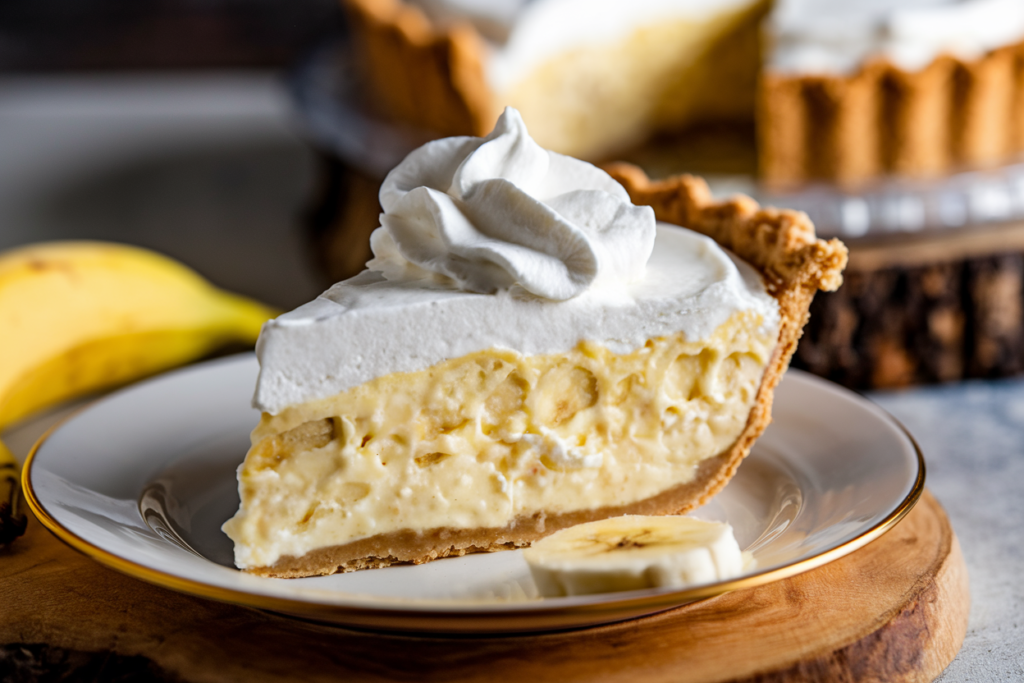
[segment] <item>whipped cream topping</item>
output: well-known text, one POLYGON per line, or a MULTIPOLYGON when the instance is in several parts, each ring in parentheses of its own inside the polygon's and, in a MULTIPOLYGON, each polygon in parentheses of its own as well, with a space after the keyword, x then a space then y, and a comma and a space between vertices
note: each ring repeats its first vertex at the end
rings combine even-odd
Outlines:
POLYGON ((948 54, 964 59, 975 59, 992 50, 1024 39, 1024 3, 1017 0, 884 0, 783 0, 777 2, 766 26, 772 47, 766 55, 767 68, 780 73, 825 73, 846 74, 856 71, 864 62, 873 58, 887 59, 906 71, 915 71, 925 67, 941 54, 948 54))
POLYGON ((507 108, 488 137, 451 137, 430 142, 413 152, 387 176, 380 191, 381 225, 370 237, 374 257, 366 266, 390 281, 420 281, 430 279, 468 291, 488 293, 517 286, 536 296, 559 301, 579 295, 591 287, 630 282, 641 277, 654 244, 655 220, 652 208, 634 206, 623 188, 604 172, 588 163, 544 150, 531 139, 517 110, 507 108))
POLYGON ((434 19, 445 23, 462 20, 472 22, 481 34, 492 41, 492 54, 486 65, 488 82, 494 91, 500 93, 512 86, 532 70, 560 53, 590 45, 599 45, 623 39, 638 29, 665 21, 680 20, 702 21, 720 12, 755 4, 754 0, 615 0, 413 0, 434 19))
POLYGON ((380 272, 366 271, 333 287, 310 303, 265 324, 256 348, 261 366, 253 406, 274 415, 289 406, 328 397, 388 373, 420 371, 444 360, 495 347, 526 354, 565 353, 583 341, 596 342, 619 354, 634 351, 650 339, 682 331, 690 341, 704 340, 739 310, 761 314, 765 329, 775 329, 779 323, 778 303, 766 291, 760 274, 719 247, 713 240, 683 228, 658 223, 655 244, 643 278, 617 287, 592 288, 566 301, 544 300, 516 288, 485 294, 469 292, 429 280, 386 280, 380 272))
MULTIPOLYGON (((492 348, 509 349, 525 355, 565 353, 584 341, 598 343, 616 353, 630 353, 651 339, 683 332, 689 342, 704 340, 738 311, 759 314, 764 331, 778 328, 778 302, 767 293, 760 274, 706 237, 682 228, 654 222, 651 208, 632 206, 624 189, 609 176, 587 163, 544 151, 530 139, 517 113, 509 108, 487 138, 450 138, 429 143, 412 153, 387 179, 381 189, 382 225, 371 237, 375 256, 363 273, 337 284, 311 302, 264 324, 256 347, 261 367, 253 403, 259 410, 276 415, 287 407, 332 396, 386 374, 423 370, 445 360, 492 348)), ((566 462, 583 461, 569 444, 548 448, 566 462)))

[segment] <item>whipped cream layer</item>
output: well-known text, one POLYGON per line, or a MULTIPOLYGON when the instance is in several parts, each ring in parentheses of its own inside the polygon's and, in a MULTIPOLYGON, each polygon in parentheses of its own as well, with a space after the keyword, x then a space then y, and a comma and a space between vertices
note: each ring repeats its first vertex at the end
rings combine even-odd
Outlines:
POLYGON ((1024 4, 1018 0, 857 0, 782 0, 777 2, 766 27, 771 46, 766 55, 767 69, 782 73, 850 74, 872 58, 886 59, 907 71, 921 70, 942 53, 969 60, 977 58, 990 51, 1024 39, 1024 4))
POLYGON ((370 237, 374 258, 367 264, 368 270, 381 272, 387 280, 420 281, 433 278, 469 291, 488 293, 517 286, 536 296, 556 300, 570 299, 590 287, 640 279, 653 246, 655 218, 651 207, 633 205, 623 187, 593 165, 545 150, 530 138, 519 112, 507 107, 488 137, 453 137, 429 142, 413 152, 387 176, 380 191, 381 225, 370 237))
POLYGON ((565 353, 583 341, 596 342, 619 354, 634 351, 649 339, 681 332, 691 341, 704 340, 736 312, 749 311, 760 315, 766 328, 773 329, 779 325, 778 304, 765 290, 760 274, 706 237, 676 226, 658 224, 654 248, 643 278, 631 283, 593 287, 566 302, 541 299, 517 287, 491 294, 473 293, 430 280, 387 280, 381 273, 369 271, 336 285, 312 302, 265 324, 257 346, 261 367, 253 405, 272 415, 291 405, 322 399, 389 373, 421 371, 441 361, 492 348, 506 348, 525 354, 565 353))
POLYGON ((634 0, 628 3, 617 0, 413 0, 434 19, 443 23, 462 20, 472 22, 481 33, 492 42, 493 55, 486 65, 489 84, 494 91, 500 93, 508 89, 540 65, 559 54, 581 47, 616 42, 645 27, 676 20, 702 21, 716 13, 754 4, 751 0, 634 0))

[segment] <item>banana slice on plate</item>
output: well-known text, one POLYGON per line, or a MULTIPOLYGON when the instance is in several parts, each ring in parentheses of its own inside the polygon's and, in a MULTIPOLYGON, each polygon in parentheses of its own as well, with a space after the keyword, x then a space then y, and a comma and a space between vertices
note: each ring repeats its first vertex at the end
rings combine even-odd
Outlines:
POLYGON ((569 596, 662 587, 677 588, 726 580, 753 568, 754 561, 751 555, 740 550, 730 525, 723 522, 711 522, 683 516, 648 516, 628 515, 583 524, 561 530, 537 542, 523 551, 540 594, 545 597, 569 596))

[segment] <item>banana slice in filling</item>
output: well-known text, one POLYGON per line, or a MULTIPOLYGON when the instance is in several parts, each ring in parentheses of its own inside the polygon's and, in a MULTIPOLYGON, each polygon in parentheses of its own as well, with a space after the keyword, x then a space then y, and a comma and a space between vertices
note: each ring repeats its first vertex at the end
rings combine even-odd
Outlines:
POLYGON ((711 522, 683 516, 650 516, 628 515, 578 525, 562 530, 535 543, 523 552, 540 593, 544 597, 569 596, 660 587, 681 587, 711 583, 735 577, 753 566, 753 557, 741 551, 729 523, 711 522))

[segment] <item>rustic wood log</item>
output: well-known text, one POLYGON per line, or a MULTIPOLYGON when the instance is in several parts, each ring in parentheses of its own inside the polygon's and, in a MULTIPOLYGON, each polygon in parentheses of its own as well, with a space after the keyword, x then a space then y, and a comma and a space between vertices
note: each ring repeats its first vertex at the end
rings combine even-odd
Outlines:
POLYGON ((0 680, 239 681, 490 681, 498 680, 567 683, 578 681, 695 682, 885 681, 894 683, 932 681, 956 655, 966 632, 969 597, 966 570, 957 540, 940 505, 926 492, 914 510, 888 533, 846 557, 794 577, 627 622, 569 632, 510 637, 462 638, 391 636, 314 625, 255 610, 196 598, 155 587, 111 571, 66 547, 33 520, 25 536, 0 554, 0 680))
POLYGON ((1024 316, 1022 312, 1022 294, 1024 290, 1024 254, 1012 253, 967 261, 965 266, 968 289, 965 303, 973 328, 971 355, 968 360, 970 377, 991 377, 1019 373, 1024 367, 1024 316))
POLYGON ((872 243, 850 243, 851 254, 843 288, 833 294, 819 294, 811 308, 811 318, 792 364, 847 386, 862 389, 895 387, 968 378, 1008 376, 1024 371, 1024 224, 1018 223, 986 228, 967 229, 872 243))

